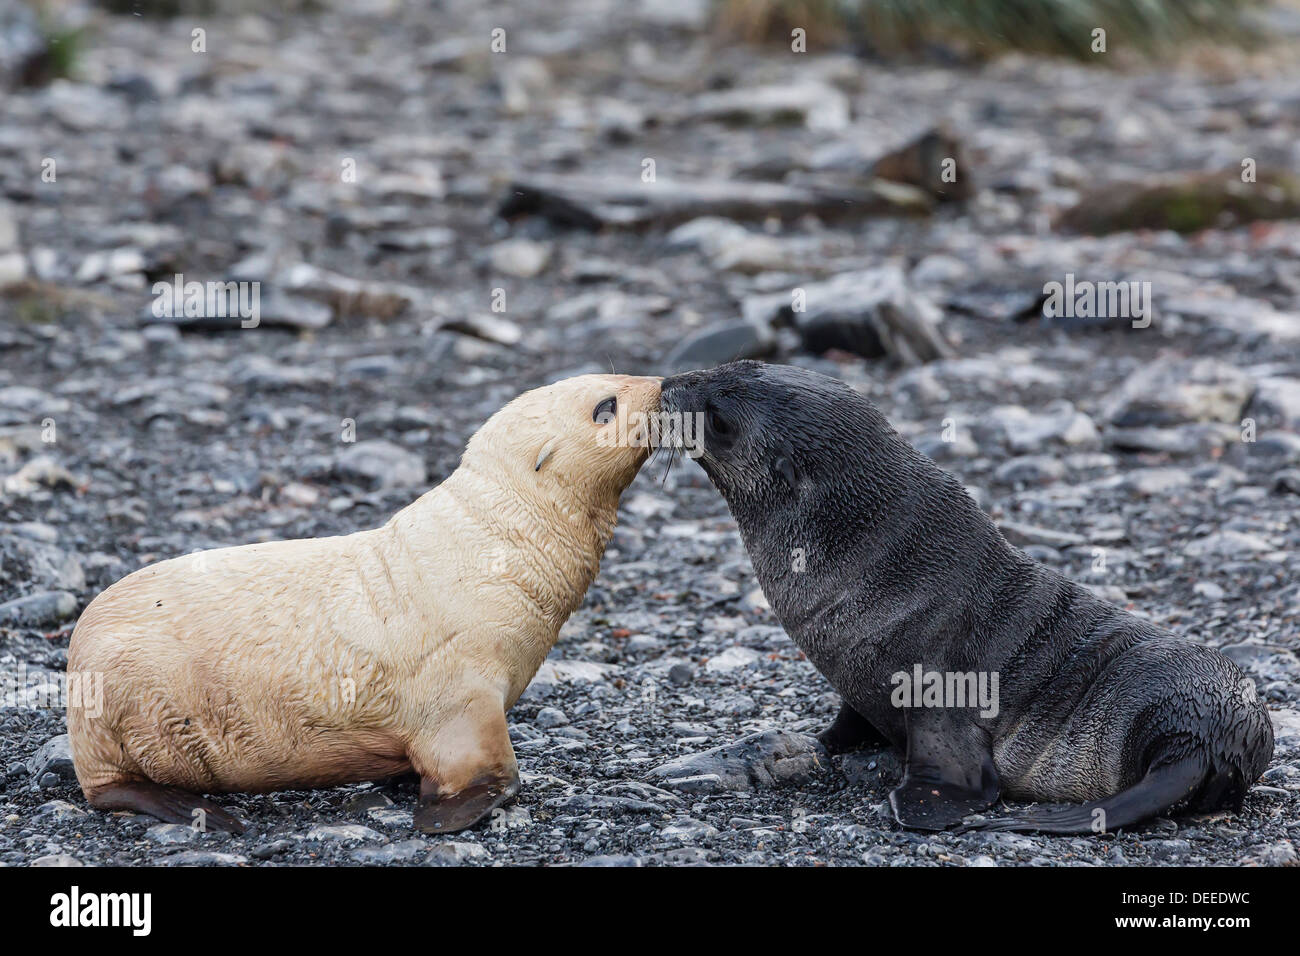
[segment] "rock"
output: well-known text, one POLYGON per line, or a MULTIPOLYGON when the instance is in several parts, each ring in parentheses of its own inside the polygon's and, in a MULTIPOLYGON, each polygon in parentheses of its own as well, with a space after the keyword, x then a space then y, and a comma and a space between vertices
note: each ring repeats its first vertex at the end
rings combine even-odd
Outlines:
POLYGON ((1267 377, 1260 380, 1247 412, 1252 417, 1256 418, 1262 427, 1280 427, 1300 431, 1300 379, 1277 377, 1267 377))
POLYGON ((640 867, 644 865, 642 859, 631 855, 596 855, 580 861, 575 865, 582 867, 640 867))
POLYGON ((351 851, 351 857, 362 864, 381 864, 410 861, 417 858, 428 849, 428 844, 422 839, 409 839, 377 847, 359 847, 351 851))
POLYGON ((669 668, 668 675, 669 682, 675 686, 686 686, 692 681, 694 674, 694 669, 692 665, 688 663, 678 663, 673 665, 669 668))
POLYGON ((561 685, 566 684, 580 685, 601 682, 619 670, 616 666, 599 662, 557 659, 547 659, 541 666, 521 698, 533 700, 544 698, 561 685))
POLYGON ((1057 225, 1072 231, 1096 234, 1138 229, 1194 232, 1211 228, 1227 228, 1259 220, 1300 218, 1300 179, 1290 173, 1258 169, 1255 183, 1242 182, 1240 167, 1218 173, 1180 173, 1135 183, 1108 183, 1086 194, 1059 217, 1057 225))
POLYGON ((457 333, 500 345, 511 346, 518 344, 523 336, 523 330, 515 323, 500 316, 481 313, 472 313, 441 322, 440 329, 457 333))
POLYGON ((924 213, 909 198, 876 186, 852 189, 801 187, 772 183, 719 180, 671 180, 664 177, 647 184, 634 172, 624 177, 596 178, 588 176, 535 174, 510 183, 498 207, 498 216, 508 219, 540 214, 557 225, 592 230, 604 228, 644 229, 653 226, 670 227, 705 215, 740 221, 762 222, 772 218, 790 221, 811 214, 827 220, 859 220, 881 215, 924 213))
POLYGON ((1256 535, 1230 530, 1215 533, 1190 541, 1183 546, 1182 553, 1192 557, 1238 557, 1273 551, 1277 549, 1268 541, 1256 535))
POLYGON ((1288 839, 1263 847, 1248 858, 1249 862, 1266 866, 1294 866, 1299 858, 1294 843, 1288 839))
POLYGON ((76 614, 79 605, 75 595, 68 592, 41 592, 0 604, 0 626, 19 627, 42 627, 55 625, 71 618, 76 614))
POLYGON ((548 729, 569 724, 569 719, 560 708, 552 707, 545 707, 540 709, 536 717, 533 721, 534 725, 544 729, 548 729))
POLYGON ((1013 452, 1020 454, 1041 450, 1050 443, 1057 442, 1069 446, 1093 445, 1099 441, 1100 435, 1091 418, 1065 399, 1051 402, 1041 413, 1035 413, 1017 405, 1000 406, 989 413, 985 421, 999 432, 1001 438, 1013 452))
POLYGON ((67 733, 52 738, 40 747, 26 762, 27 771, 33 780, 42 781, 47 774, 52 774, 60 784, 75 784, 77 780, 70 747, 70 741, 67 733))
POLYGON ((1255 674, 1264 681, 1283 681, 1293 684, 1300 676, 1300 659, 1292 652, 1284 647, 1252 642, 1244 642, 1223 646, 1222 652, 1244 670, 1255 674))
POLYGON ((19 285, 28 275, 27 258, 20 252, 6 252, 0 251, 0 289, 19 285))
POLYGON ((1070 532, 1060 531, 1014 522, 998 522, 998 528, 1011 544, 1021 547, 1025 547, 1033 545, 1042 546, 1059 550, 1071 547, 1078 547, 1087 543, 1087 537, 1070 532))
POLYGON ((36 12, 37 8, 16 0, 0 0, 0 90, 42 83, 49 79, 51 50, 48 36, 42 27, 36 12))
POLYGON ((551 245, 522 238, 504 240, 492 246, 489 253, 490 264, 493 272, 521 278, 535 278, 546 268, 551 256, 551 245))
POLYGON ((243 864, 248 862, 248 858, 244 855, 200 850, 187 850, 165 856, 157 861, 160 865, 169 866, 197 866, 201 867, 216 866, 231 866, 243 864))
POLYGON ((648 776, 669 788, 704 793, 731 791, 749 791, 790 784, 807 783, 829 766, 829 757, 815 737, 775 730, 748 735, 734 743, 716 747, 702 753, 680 757, 653 769, 648 776))
POLYGON ((772 355, 776 348, 776 338, 766 326, 757 326, 748 322, 727 322, 723 321, 706 327, 689 335, 674 347, 665 361, 665 374, 708 368, 736 360, 765 358, 772 355))
POLYGON ((762 656, 759 652, 745 647, 733 646, 708 660, 705 665, 705 671, 712 673, 727 673, 752 666, 760 661, 762 656))
POLYGON ((873 789, 890 789, 900 781, 903 773, 902 762, 894 752, 888 749, 879 751, 856 751, 843 755, 839 762, 839 770, 852 785, 873 789))
POLYGON ((18 496, 29 496, 45 488, 57 490, 75 490, 84 483, 48 456, 38 456, 28 462, 16 472, 3 479, 3 491, 8 494, 18 496))
POLYGON ((361 842, 366 841, 380 843, 384 841, 383 835, 372 829, 359 824, 345 824, 341 825, 319 825, 311 828, 304 838, 309 841, 336 842, 361 842))
POLYGON ((479 861, 489 859, 490 855, 487 849, 479 844, 466 842, 459 842, 451 841, 434 846, 430 851, 426 860, 429 865, 460 865, 473 861, 479 861))
POLYGON ((132 274, 144 273, 148 267, 148 262, 144 254, 139 249, 119 248, 110 250, 91 253, 84 258, 74 277, 75 281, 80 284, 87 284, 132 274))
POLYGON ((1278 472, 1273 476, 1271 490, 1276 493, 1285 493, 1300 495, 1300 469, 1285 469, 1278 472))
POLYGON ((1032 485, 1049 484, 1061 480, 1065 473, 1065 466, 1053 456, 1021 456, 1008 460, 996 469, 993 477, 999 482, 1016 485, 1032 485))
POLYGON ((427 483, 427 474, 424 462, 420 455, 385 440, 376 439, 353 443, 335 457, 335 471, 345 480, 359 481, 372 487, 383 488, 403 488, 421 486, 427 483))
POLYGON ((961 144, 953 133, 942 127, 936 127, 928 130, 907 144, 880 157, 872 166, 872 174, 883 179, 915 186, 942 201, 965 200, 974 194, 974 181, 961 144), (945 173, 948 169, 952 171, 951 181, 946 181, 945 173))
POLYGON ((601 815, 611 812, 619 813, 660 814, 665 812, 664 807, 656 803, 629 797, 595 794, 575 794, 567 796, 548 799, 545 805, 559 809, 597 813, 601 815))
POLYGON ((1225 589, 1214 583, 1209 581, 1198 581, 1193 588, 1194 593, 1212 602, 1222 601, 1226 596, 1225 589))
POLYGON ((179 824, 160 823, 148 828, 145 833, 145 838, 153 842, 165 845, 171 845, 191 842, 197 834, 191 827, 179 824))
POLYGON ((910 287, 901 268, 890 264, 871 269, 838 274, 824 281, 805 284, 790 292, 751 296, 743 302, 744 318, 756 326, 792 326, 800 336, 804 348, 816 355, 834 348, 868 357, 890 356, 905 365, 914 365, 953 355, 952 347, 938 330, 940 311, 930 301, 910 287), (797 292, 802 291, 803 309, 796 312, 797 292))
POLYGON ((33 821, 44 821, 48 820, 59 823, 71 820, 76 820, 88 816, 86 811, 64 800, 52 800, 38 806, 32 814, 33 821))
POLYGON ((1163 497, 1174 491, 1189 487, 1192 483, 1192 475, 1183 469, 1173 468, 1144 468, 1131 471, 1124 476, 1123 485, 1138 495, 1145 497, 1163 497))
POLYGON ((692 120, 714 120, 728 123, 761 125, 801 123, 811 130, 824 131, 841 130, 848 125, 850 116, 849 101, 845 95, 833 87, 821 83, 806 82, 802 83, 763 86, 745 86, 723 91, 705 93, 694 98, 689 105, 684 118, 692 120))
POLYGON ((1218 422, 1239 425, 1246 405, 1254 390, 1254 383, 1245 373, 1226 363, 1210 358, 1163 358, 1136 372, 1109 404, 1105 414, 1109 422, 1118 428, 1164 427, 1197 422, 1218 422))

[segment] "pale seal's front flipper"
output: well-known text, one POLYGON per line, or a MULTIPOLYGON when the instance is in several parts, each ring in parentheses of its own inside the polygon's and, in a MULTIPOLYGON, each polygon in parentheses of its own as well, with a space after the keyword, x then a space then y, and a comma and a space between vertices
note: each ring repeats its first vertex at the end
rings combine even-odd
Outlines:
POLYGON ((410 761, 421 777, 420 797, 414 817, 414 828, 425 833, 452 833, 470 828, 515 797, 520 789, 518 767, 509 736, 503 701, 499 695, 484 694, 468 703, 458 719, 442 726, 434 733, 413 743, 409 751, 410 761))
POLYGON ((887 739, 865 718, 860 715, 851 705, 844 703, 831 725, 817 735, 819 741, 831 755, 841 754, 866 747, 882 747, 888 745, 887 739))
POLYGON ((916 829, 941 830, 960 822, 967 816, 990 806, 997 800, 1000 788, 987 733, 959 713, 945 710, 909 710, 907 714, 907 754, 903 781, 890 794, 890 803, 896 819, 903 826, 916 829))

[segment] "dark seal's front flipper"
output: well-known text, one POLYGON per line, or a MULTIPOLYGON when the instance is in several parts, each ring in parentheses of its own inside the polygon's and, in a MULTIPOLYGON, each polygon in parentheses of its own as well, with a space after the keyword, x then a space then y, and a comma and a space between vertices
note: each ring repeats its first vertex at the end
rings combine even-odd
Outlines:
POLYGON ((910 709, 907 714, 907 749, 904 779, 890 794, 890 804, 900 825, 914 829, 941 830, 959 823, 967 815, 989 807, 998 798, 1000 786, 987 733, 974 724, 966 712, 938 709, 910 709))
POLYGON ((840 754, 868 746, 880 747, 889 743, 878 730, 847 703, 843 703, 837 716, 830 726, 818 734, 818 739, 830 754, 840 754))

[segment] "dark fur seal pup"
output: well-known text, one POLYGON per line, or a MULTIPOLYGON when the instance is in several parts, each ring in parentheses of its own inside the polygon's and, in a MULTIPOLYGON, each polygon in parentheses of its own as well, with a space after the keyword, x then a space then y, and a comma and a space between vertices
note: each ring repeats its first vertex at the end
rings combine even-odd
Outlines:
POLYGON ((662 411, 704 414, 702 467, 730 505, 765 593, 786 630, 844 699, 843 709, 820 739, 833 752, 883 740, 906 751, 906 775, 889 797, 898 822, 911 828, 945 829, 1005 798, 1070 803, 971 824, 987 828, 1062 833, 1114 830, 1178 807, 1205 810, 1237 806, 1272 757, 1273 729, 1251 681, 1225 656, 1112 606, 1011 546, 954 478, 909 445, 870 402, 837 380, 799 368, 741 362, 667 378, 662 385, 662 411), (900 679, 935 672, 948 688, 970 687, 970 676, 997 677, 996 707, 961 706, 957 696, 899 700, 900 679))

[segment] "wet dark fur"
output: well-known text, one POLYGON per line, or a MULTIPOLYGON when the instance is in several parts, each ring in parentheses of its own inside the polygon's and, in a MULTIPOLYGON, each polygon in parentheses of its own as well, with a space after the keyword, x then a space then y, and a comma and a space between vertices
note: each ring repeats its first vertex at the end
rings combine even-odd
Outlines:
MULTIPOLYGON (((908 721, 926 721, 934 733, 913 746, 919 752, 937 735, 949 752, 934 759, 940 777, 955 763, 975 792, 967 812, 1002 796, 1036 801, 1101 801, 1150 780, 1121 799, 1077 808, 1053 808, 1002 821, 1007 829, 1094 831, 1097 805, 1113 816, 1109 829, 1178 805, 1204 810, 1237 805, 1272 757, 1271 723, 1249 680, 1226 656, 1116 608, 1010 545, 955 479, 909 445, 870 402, 837 380, 793 367, 742 362, 665 379, 662 396, 665 411, 706 411, 704 468, 735 516, 764 592, 788 633, 864 722, 856 736, 871 737, 870 728, 909 753, 908 721), (974 708, 934 716, 892 706, 890 676, 921 663, 926 670, 999 673, 1000 711, 986 719, 974 708), (991 755, 995 779, 979 763, 979 750, 991 755), (795 572, 796 549, 803 549, 807 568, 795 572)), ((856 722, 844 712, 831 737, 840 740, 856 722)))

